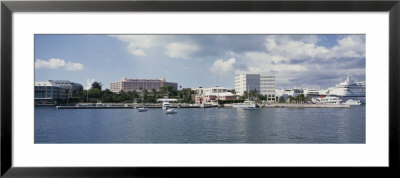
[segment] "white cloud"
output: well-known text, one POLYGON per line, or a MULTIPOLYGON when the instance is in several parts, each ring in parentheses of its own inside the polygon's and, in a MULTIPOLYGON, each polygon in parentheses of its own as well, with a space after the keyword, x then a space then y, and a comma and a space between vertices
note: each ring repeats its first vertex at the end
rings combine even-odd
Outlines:
POLYGON ((161 47, 165 47, 165 53, 168 57, 173 58, 189 59, 193 53, 198 51, 199 47, 196 45, 188 42, 182 43, 180 38, 176 36, 166 35, 111 35, 111 36, 128 43, 127 49, 132 55, 137 56, 144 57, 142 56, 147 56, 147 50, 152 48, 161 47))
POLYGON ((93 78, 94 79, 87 79, 86 86, 84 88, 87 90, 91 88, 93 83, 97 80, 93 78))
POLYGON ((64 67, 65 70, 70 71, 76 71, 83 70, 83 65, 79 63, 75 63, 67 62, 64 67))
POLYGON ((139 49, 134 49, 130 51, 134 56, 146 56, 145 52, 143 50, 139 49))
POLYGON ((176 58, 189 59, 193 53, 199 50, 199 48, 195 45, 191 44, 175 43, 171 43, 166 46, 166 49, 165 54, 172 58, 176 58))
POLYGON ((130 47, 143 48, 149 48, 157 46, 163 43, 164 41, 161 35, 109 35, 116 38, 122 41, 127 42, 132 46, 130 47))
POLYGON ((72 71, 83 70, 83 65, 79 63, 73 63, 69 61, 65 62, 66 61, 58 58, 52 58, 47 61, 45 60, 37 59, 35 62, 35 68, 37 69, 44 68, 53 69, 57 69, 61 68, 68 71, 72 71))
POLYGON ((213 64, 210 69, 211 71, 216 73, 229 72, 233 70, 234 69, 233 64, 237 63, 235 58, 231 58, 225 61, 224 61, 221 59, 217 59, 213 64))
POLYGON ((330 52, 326 55, 325 54, 325 58, 360 58, 365 57, 365 36, 363 35, 350 35, 338 40, 338 45, 335 46, 331 48, 330 52))
POLYGON ((283 56, 275 55, 269 53, 257 52, 246 52, 242 57, 247 60, 247 63, 252 64, 261 64, 265 65, 267 64, 284 62, 289 60, 289 58, 283 56))
POLYGON ((65 65, 65 61, 60 59, 54 58, 52 58, 47 61, 39 59, 38 58, 35 62, 35 68, 45 68, 56 69, 60 67, 63 67, 65 65))
POLYGON ((313 38, 300 38, 300 40, 294 40, 290 38, 286 35, 287 36, 281 36, 271 35, 273 36, 268 36, 266 39, 265 45, 269 54, 277 56, 281 56, 281 58, 292 59, 313 58, 328 53, 329 50, 324 47, 318 46, 316 44, 317 40, 313 38))
POLYGON ((323 81, 328 79, 332 81, 332 77, 343 77, 345 73, 349 71, 354 74, 361 76, 365 75, 365 68, 349 68, 348 65, 354 65, 355 62, 360 61, 365 57, 365 36, 361 35, 352 35, 344 36, 337 40, 337 45, 330 48, 318 45, 319 40, 312 38, 304 38, 272 35, 267 37, 264 44, 267 51, 248 51, 241 54, 241 56, 237 56, 241 63, 247 67, 243 69, 234 69, 234 74, 253 73, 270 73, 273 71, 278 71, 277 83, 281 86, 294 86, 293 80, 304 79, 302 84, 295 84, 302 86, 308 85, 315 88, 315 82, 319 83, 324 82, 328 83, 331 81, 323 81))
POLYGON ((127 49, 132 55, 137 56, 146 56, 145 49, 153 48, 154 47, 161 46, 165 44, 165 42, 161 35, 111 35, 109 36, 114 37, 124 42, 128 43, 127 49))

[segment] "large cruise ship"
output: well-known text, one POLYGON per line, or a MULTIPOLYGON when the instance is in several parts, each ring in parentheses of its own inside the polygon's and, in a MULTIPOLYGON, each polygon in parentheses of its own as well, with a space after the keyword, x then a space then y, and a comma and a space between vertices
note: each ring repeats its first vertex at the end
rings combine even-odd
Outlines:
POLYGON ((366 95, 365 93, 366 89, 365 81, 361 82, 356 82, 351 79, 351 76, 348 72, 346 75, 346 80, 336 85, 335 87, 329 88, 329 92, 328 90, 327 95, 334 96, 338 97, 344 101, 351 99, 355 100, 359 100, 363 103, 365 103, 365 99, 366 95))

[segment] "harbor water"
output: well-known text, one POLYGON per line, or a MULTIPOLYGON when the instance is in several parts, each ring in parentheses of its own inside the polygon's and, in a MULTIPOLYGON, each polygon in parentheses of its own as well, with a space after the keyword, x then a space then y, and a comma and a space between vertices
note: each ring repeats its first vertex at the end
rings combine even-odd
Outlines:
POLYGON ((258 143, 262 144, 277 143, 365 143, 365 104, 358 106, 352 106, 348 108, 259 108, 255 110, 246 110, 238 108, 180 108, 176 114, 165 114, 164 110, 156 108, 150 109, 146 112, 139 112, 135 109, 58 109, 54 106, 35 106, 34 138, 36 143, 127 143, 137 144, 147 143, 151 144, 158 143, 174 144, 191 143, 258 143))

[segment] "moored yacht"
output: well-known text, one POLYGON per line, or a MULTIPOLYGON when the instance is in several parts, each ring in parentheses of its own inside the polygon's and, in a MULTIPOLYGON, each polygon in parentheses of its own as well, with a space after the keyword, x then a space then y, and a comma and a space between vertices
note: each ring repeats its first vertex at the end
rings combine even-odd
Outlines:
POLYGON ((177 113, 177 110, 172 108, 168 108, 170 109, 167 109, 165 113, 168 114, 172 114, 177 113))
POLYGON ((162 102, 162 109, 166 110, 170 108, 171 106, 170 102, 176 102, 179 100, 175 99, 169 99, 166 97, 162 98, 164 99, 158 99, 157 102, 162 102))
POLYGON ((327 96, 325 97, 317 98, 313 98, 312 101, 314 104, 342 104, 342 100, 337 97, 331 96, 327 96))
POLYGON ((231 106, 234 108, 256 108, 256 105, 254 101, 246 100, 242 103, 235 103, 231 106))
POLYGON ((142 107, 137 109, 139 110, 137 111, 142 112, 146 112, 147 110, 147 108, 142 107))
POLYGON ((350 99, 348 100, 342 104, 351 105, 359 105, 363 104, 359 101, 361 100, 356 100, 350 99))
POLYGON ((169 101, 163 101, 162 105, 162 109, 166 110, 170 108, 170 104, 169 101))

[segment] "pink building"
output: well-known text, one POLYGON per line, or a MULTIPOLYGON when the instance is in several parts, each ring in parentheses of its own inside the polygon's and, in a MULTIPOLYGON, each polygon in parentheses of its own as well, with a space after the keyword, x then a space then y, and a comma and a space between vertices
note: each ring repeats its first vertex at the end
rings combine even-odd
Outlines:
POLYGON ((159 87, 168 86, 172 86, 174 90, 177 90, 178 83, 168 82, 166 82, 165 78, 159 79, 127 79, 125 76, 121 81, 113 82, 110 83, 110 91, 114 92, 125 91, 123 92, 132 91, 138 91, 146 89, 146 90, 151 91, 152 89, 156 89, 157 91, 161 88, 159 87))

